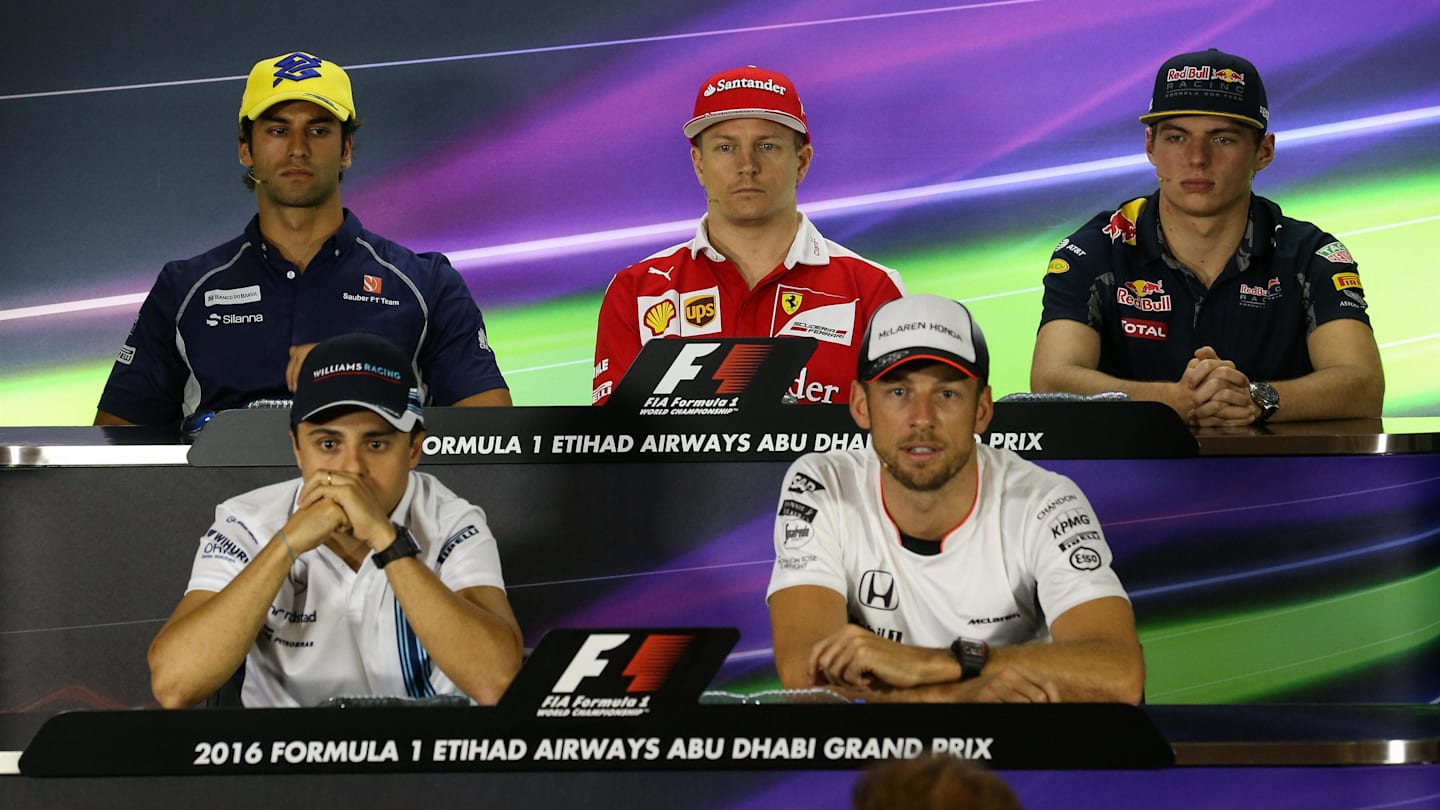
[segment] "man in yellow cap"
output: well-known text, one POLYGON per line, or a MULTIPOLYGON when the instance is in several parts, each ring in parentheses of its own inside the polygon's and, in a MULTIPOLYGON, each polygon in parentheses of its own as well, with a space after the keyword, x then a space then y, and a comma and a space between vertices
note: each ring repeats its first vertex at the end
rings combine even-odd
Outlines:
POLYGON ((340 66, 303 51, 260 60, 250 72, 239 111, 239 162, 246 167, 245 184, 256 194, 258 211, 241 236, 199 256, 165 265, 119 353, 100 400, 95 424, 184 424, 194 429, 215 411, 246 406, 256 400, 290 398, 303 359, 314 344, 339 334, 360 331, 382 335, 403 350, 418 373, 424 402, 435 405, 510 405, 512 400, 488 343, 482 314, 462 279, 441 253, 417 253, 364 229, 357 217, 342 206, 339 189, 344 170, 351 165, 355 131, 360 125, 348 75, 340 66))

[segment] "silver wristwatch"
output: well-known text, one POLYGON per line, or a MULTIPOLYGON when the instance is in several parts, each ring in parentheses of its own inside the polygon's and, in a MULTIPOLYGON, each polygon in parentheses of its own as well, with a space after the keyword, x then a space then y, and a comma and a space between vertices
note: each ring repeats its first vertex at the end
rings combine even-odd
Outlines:
POLYGON ((1250 399, 1260 408, 1260 414, 1255 423, 1262 423, 1268 420, 1279 410, 1280 404, 1279 394, 1271 384, 1266 382, 1250 382, 1249 388, 1250 399))

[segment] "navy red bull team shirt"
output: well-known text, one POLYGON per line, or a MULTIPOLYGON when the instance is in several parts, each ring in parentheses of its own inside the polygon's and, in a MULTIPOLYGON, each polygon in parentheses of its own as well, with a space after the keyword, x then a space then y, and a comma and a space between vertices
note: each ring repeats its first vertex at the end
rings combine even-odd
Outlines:
POLYGON ((1075 320, 1093 327, 1101 336, 1100 371, 1126 380, 1178 381, 1197 348, 1208 345, 1254 381, 1295 379, 1313 371, 1306 340, 1315 327, 1340 317, 1370 323, 1355 260, 1339 240, 1310 223, 1285 217, 1277 204, 1252 194, 1249 228, 1238 250, 1208 290, 1164 248, 1158 220, 1158 194, 1127 202, 1117 210, 1100 213, 1056 247, 1045 275, 1041 325, 1057 319, 1075 320))

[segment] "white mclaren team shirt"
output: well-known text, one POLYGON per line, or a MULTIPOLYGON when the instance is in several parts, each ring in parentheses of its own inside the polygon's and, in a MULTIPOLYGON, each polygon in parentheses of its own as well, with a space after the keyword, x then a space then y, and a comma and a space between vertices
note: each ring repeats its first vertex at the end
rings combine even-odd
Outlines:
POLYGON ((818 585, 844 594, 851 618, 879 635, 904 644, 944 648, 960 635, 1002 646, 1050 639, 1049 622, 1079 604, 1102 597, 1127 595, 1110 565, 1112 556, 1089 502, 1071 479, 1043 469, 1013 453, 976 444, 979 483, 976 502, 967 518, 941 541, 939 553, 929 556, 905 550, 882 501, 879 459, 871 449, 804 455, 791 466, 783 484, 775 527, 776 558, 767 595, 798 585, 818 585))
MULTIPOLYGON (((275 707, 314 706, 333 696, 425 697, 440 694, 462 694, 430 658, 407 621, 384 572, 368 560, 355 572, 337 555, 323 546, 302 554, 273 601, 261 631, 236 677, 242 679, 240 694, 244 706, 275 707)), ((411 471, 408 488, 390 518, 410 529, 421 550, 419 557, 452 590, 485 585, 504 588, 496 543, 481 509, 455 495, 432 475, 411 471)), ((215 522, 200 541, 187 590, 221 591, 237 575, 292 515, 302 482, 298 479, 256 489, 218 505, 215 522)))

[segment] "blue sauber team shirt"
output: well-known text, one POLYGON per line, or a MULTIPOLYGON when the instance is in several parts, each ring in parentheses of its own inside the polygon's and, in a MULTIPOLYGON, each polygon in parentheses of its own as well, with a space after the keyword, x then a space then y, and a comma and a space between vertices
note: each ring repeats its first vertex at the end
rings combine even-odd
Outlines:
POLYGON ((157 278, 117 358, 99 402, 99 409, 138 424, 172 424, 194 413, 243 407, 257 399, 291 397, 284 378, 290 348, 358 330, 387 338, 412 356, 427 404, 449 405, 470 395, 506 386, 488 342, 482 314, 461 277, 441 253, 419 254, 367 230, 348 209, 341 227, 322 247, 302 274, 261 237, 256 216, 240 237, 197 257, 167 264, 157 278))

